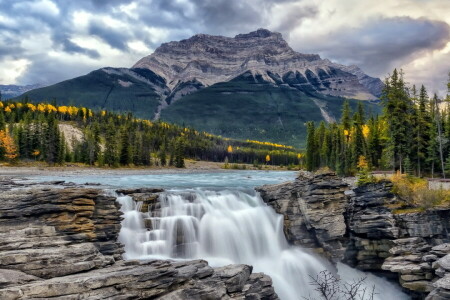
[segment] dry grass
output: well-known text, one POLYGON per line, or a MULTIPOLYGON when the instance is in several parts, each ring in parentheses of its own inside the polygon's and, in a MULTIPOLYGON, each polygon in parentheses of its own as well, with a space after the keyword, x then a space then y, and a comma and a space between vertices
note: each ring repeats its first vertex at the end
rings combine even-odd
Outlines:
MULTIPOLYGON (((435 207, 448 207, 450 204, 450 191, 446 190, 429 190, 427 180, 398 173, 395 173, 391 179, 394 185, 393 192, 399 196, 399 198, 405 202, 405 206, 410 208, 402 208, 396 211, 405 211, 405 213, 415 209, 427 209, 435 207)), ((415 210, 410 212, 416 212, 415 210)))

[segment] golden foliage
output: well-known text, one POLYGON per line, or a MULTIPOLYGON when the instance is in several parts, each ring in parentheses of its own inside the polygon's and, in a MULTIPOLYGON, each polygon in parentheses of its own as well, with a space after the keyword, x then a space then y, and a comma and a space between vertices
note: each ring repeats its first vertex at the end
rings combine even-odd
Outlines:
POLYGON ((412 206, 416 206, 424 208, 428 208, 436 206, 448 205, 450 202, 450 191, 446 190, 430 190, 428 186, 428 180, 409 176, 398 172, 392 176, 391 180, 394 185, 393 192, 399 196, 407 204, 412 206))
POLYGON ((359 156, 358 162, 357 164, 357 168, 363 170, 364 168, 364 170, 368 169, 369 166, 367 161, 365 157, 366 156, 359 156))
POLYGON ((279 148, 293 149, 293 147, 292 146, 288 146, 274 143, 266 142, 262 142, 254 140, 246 140, 246 142, 255 144, 269 146, 279 148))
POLYGON ((269 154, 267 154, 265 160, 267 161, 265 162, 270 162, 271 158, 269 154))
POLYGON ((4 155, 8 160, 12 160, 18 156, 17 152, 17 148, 15 144, 13 139, 6 130, 0 130, 0 147, 4 149, 5 154, 4 155))
POLYGON ((364 124, 363 126, 362 124, 362 132, 364 137, 367 138, 369 136, 370 130, 369 126, 364 124))
POLYGON ((228 154, 229 153, 232 153, 233 151, 233 149, 231 145, 229 145, 227 149, 228 154))

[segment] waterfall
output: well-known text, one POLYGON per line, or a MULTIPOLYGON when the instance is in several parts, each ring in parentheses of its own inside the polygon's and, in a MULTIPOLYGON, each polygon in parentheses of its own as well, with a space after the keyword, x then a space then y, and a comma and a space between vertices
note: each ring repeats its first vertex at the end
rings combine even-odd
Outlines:
MULTIPOLYGON (((190 259, 199 258, 207 260, 212 267, 230 264, 245 264, 252 265, 255 272, 262 272, 271 276, 276 291, 282 300, 301 299, 315 294, 314 289, 310 284, 310 275, 315 277, 320 271, 334 269, 327 261, 298 247, 289 246, 283 232, 283 216, 275 213, 273 209, 265 204, 255 191, 229 190, 216 191, 196 189, 197 190, 169 191, 160 196, 160 209, 152 212, 140 212, 141 203, 136 204, 129 196, 119 196, 118 200, 122 205, 121 209, 124 215, 119 241, 125 245, 125 259, 190 259)), ((374 299, 408 299, 394 286, 383 280, 377 279, 377 289, 384 291, 374 299)), ((347 279, 354 270, 345 266, 344 271, 347 279)), ((354 275, 365 276, 360 272, 354 275)))

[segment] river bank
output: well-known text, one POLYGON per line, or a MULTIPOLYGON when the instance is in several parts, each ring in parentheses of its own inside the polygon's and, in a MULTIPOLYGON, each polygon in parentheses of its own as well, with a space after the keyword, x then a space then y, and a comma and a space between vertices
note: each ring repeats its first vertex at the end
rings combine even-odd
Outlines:
POLYGON ((230 164, 230 168, 224 168, 224 163, 203 161, 186 160, 186 168, 164 167, 153 166, 149 167, 105 168, 82 165, 49 166, 43 163, 35 163, 23 164, 15 166, 5 165, 0 165, 0 176, 11 176, 15 177, 26 176, 53 176, 66 175, 70 176, 79 175, 135 175, 158 174, 187 174, 209 172, 230 172, 240 170, 247 170, 282 171, 286 171, 287 168, 277 166, 265 165, 260 169, 248 164, 238 164, 238 168, 231 168, 232 164, 230 164))

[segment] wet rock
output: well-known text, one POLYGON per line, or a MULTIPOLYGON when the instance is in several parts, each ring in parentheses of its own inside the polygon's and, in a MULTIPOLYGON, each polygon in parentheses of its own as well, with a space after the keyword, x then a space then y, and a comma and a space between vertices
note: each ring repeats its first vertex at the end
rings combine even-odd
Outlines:
POLYGON ((133 189, 133 188, 131 189, 117 189, 116 192, 120 194, 127 195, 141 193, 151 193, 149 194, 156 193, 160 193, 164 191, 164 189, 160 188, 137 188, 133 189))
MULTIPOLYGON (((120 206, 114 197, 104 196, 102 190, 83 188, 31 188, 11 191, 11 186, 0 194, 0 300, 37 298, 42 299, 54 298, 63 299, 146 299, 150 298, 173 299, 278 299, 269 277, 263 274, 252 274, 252 267, 245 265, 231 265, 216 269, 211 268, 206 261, 198 260, 177 262, 156 260, 146 261, 122 261, 123 246, 117 242, 121 219, 120 206)), ((145 193, 138 193, 140 197, 147 197, 145 193)))
POLYGON ((63 297, 81 299, 86 298, 93 299, 121 297, 119 299, 142 299, 159 297, 165 299, 242 299, 251 292, 259 296, 259 299, 278 299, 274 291, 270 292, 270 278, 261 274, 255 274, 251 278, 248 272, 252 267, 243 265, 222 267, 218 272, 213 271, 208 275, 199 275, 208 264, 204 261, 196 261, 186 262, 181 266, 169 261, 152 261, 129 265, 122 262, 118 262, 112 266, 83 273, 33 282, 16 286, 0 289, 0 299, 17 299, 63 297), (259 287, 265 288, 258 292, 259 287))
POLYGON ((344 218, 344 212, 347 200, 344 192, 348 189, 348 185, 341 180, 333 173, 318 174, 314 175, 303 173, 293 182, 274 185, 267 185, 257 188, 260 193, 263 200, 274 208, 276 212, 284 215, 284 231, 288 241, 292 244, 314 249, 327 255, 334 261, 338 261, 342 259, 345 250, 344 245, 346 242, 344 236, 346 229, 344 218))

